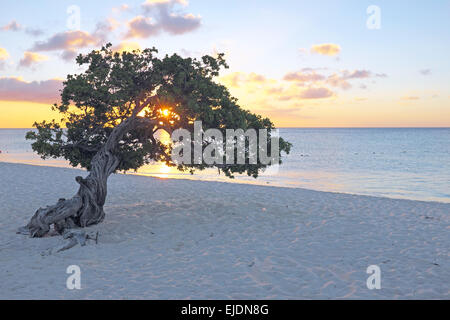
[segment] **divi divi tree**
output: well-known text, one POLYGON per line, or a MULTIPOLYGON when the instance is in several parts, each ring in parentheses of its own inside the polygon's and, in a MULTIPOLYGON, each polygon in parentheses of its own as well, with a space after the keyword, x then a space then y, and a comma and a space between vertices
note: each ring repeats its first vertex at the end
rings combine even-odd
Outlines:
MULTIPOLYGON (((38 209, 26 226, 20 228, 19 233, 41 238, 50 231, 52 226, 60 233, 67 229, 90 226, 100 222, 105 218, 104 206, 107 195, 107 180, 112 173, 136 169, 152 161, 161 161, 180 170, 191 170, 215 167, 231 178, 235 173, 246 174, 255 177, 269 165, 259 161, 255 163, 226 164, 208 163, 174 163, 171 154, 174 145, 162 143, 158 138, 158 130, 164 130, 170 134, 180 128, 193 132, 194 122, 201 121, 203 131, 213 127, 225 133, 226 129, 267 129, 267 141, 258 140, 258 145, 269 145, 274 126, 270 120, 242 109, 224 86, 214 81, 221 69, 228 67, 221 53, 216 57, 204 56, 200 59, 183 58, 176 54, 159 58, 155 48, 120 53, 114 52, 109 44, 100 49, 77 57, 76 63, 86 71, 76 75, 68 75, 63 84, 60 103, 53 105, 52 109, 60 115, 60 120, 45 121, 34 124, 36 130, 28 132, 26 138, 34 141, 31 148, 43 158, 65 158, 72 166, 86 168, 88 176, 74 178, 79 185, 78 191, 71 199, 60 199, 56 204, 38 209)), ((291 144, 279 137, 277 153, 289 152, 291 144)))

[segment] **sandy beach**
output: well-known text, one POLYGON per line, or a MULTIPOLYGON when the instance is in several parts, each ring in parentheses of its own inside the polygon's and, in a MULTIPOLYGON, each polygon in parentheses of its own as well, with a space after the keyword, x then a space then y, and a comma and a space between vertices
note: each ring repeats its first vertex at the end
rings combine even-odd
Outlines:
POLYGON ((15 233, 17 228, 26 224, 38 207, 54 204, 59 197, 71 197, 77 190, 74 176, 87 174, 74 169, 55 168, 5 163, 0 163, 0 267, 0 299, 303 299, 448 299, 450 295, 450 215, 450 204, 403 200, 313 191, 302 189, 270 187, 213 182, 161 179, 128 175, 115 175, 110 178, 105 221, 87 230, 99 233, 98 243, 91 241, 84 247, 78 246, 59 253, 50 251, 65 242, 61 236, 33 239, 15 233), (66 267, 77 264, 81 270, 81 290, 67 290, 66 285, 66 267), (369 290, 366 285, 368 265, 378 265, 381 270, 381 290, 369 290))

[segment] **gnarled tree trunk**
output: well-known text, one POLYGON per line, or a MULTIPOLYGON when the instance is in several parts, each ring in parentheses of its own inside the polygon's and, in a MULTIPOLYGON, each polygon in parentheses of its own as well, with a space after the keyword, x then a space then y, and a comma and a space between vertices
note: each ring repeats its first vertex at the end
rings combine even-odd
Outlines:
POLYGON ((52 224, 57 232, 61 233, 66 229, 89 226, 99 223, 104 219, 105 215, 103 208, 107 194, 107 181, 109 176, 115 171, 119 164, 119 158, 114 155, 114 151, 123 136, 131 126, 135 119, 134 115, 124 121, 113 130, 107 141, 92 159, 91 164, 91 169, 89 174, 85 179, 79 176, 75 179, 80 186, 76 195, 70 199, 61 199, 54 205, 38 209, 27 225, 18 229, 18 233, 29 235, 32 237, 42 237, 50 231, 52 224))

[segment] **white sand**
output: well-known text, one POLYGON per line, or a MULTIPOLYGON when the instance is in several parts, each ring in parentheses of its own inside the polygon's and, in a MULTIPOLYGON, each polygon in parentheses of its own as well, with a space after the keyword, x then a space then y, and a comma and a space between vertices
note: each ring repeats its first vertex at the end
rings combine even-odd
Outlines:
POLYGON ((72 197, 77 188, 73 178, 81 173, 76 170, 0 163, 0 299, 89 299, 93 298, 142 299, 270 299, 396 298, 417 299, 450 298, 450 226, 449 222, 450 204, 401 200, 283 188, 181 180, 163 180, 147 177, 116 175, 110 179, 106 221, 88 230, 99 230, 99 244, 91 242, 85 247, 77 246, 67 251, 45 255, 40 254, 64 242, 59 236, 35 239, 15 234, 17 228, 25 224, 38 207, 53 204, 59 197, 72 197), (66 267, 74 264, 81 267, 81 290, 67 290, 66 285, 66 267), (381 290, 368 290, 366 268, 373 263, 381 267, 381 290))

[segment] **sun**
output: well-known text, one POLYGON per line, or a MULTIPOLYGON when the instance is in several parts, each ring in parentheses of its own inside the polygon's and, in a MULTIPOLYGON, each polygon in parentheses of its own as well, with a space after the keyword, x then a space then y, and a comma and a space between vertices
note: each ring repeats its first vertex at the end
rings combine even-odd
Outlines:
POLYGON ((160 178, 169 178, 169 174, 171 173, 172 169, 164 163, 163 163, 159 165, 158 172, 159 170, 159 172, 155 174, 160 178))
POLYGON ((164 163, 159 169, 160 173, 162 174, 166 174, 170 173, 171 169, 171 168, 164 163))
MULTIPOLYGON (((168 109, 159 109, 158 111, 161 117, 165 117, 167 118, 172 115, 171 111, 168 109)), ((145 109, 141 111, 141 112, 137 115, 142 117, 145 116, 146 111, 145 109)))

